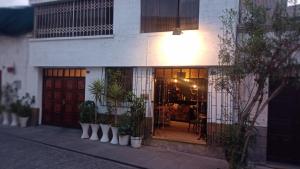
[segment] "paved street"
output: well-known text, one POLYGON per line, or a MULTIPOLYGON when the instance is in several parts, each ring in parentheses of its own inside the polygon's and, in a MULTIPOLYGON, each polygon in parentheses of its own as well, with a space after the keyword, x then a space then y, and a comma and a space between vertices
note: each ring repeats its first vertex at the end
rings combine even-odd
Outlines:
MULTIPOLYGON (((0 169, 87 169, 227 169, 227 162, 223 160, 185 153, 166 150, 149 146, 145 146, 140 149, 135 149, 125 146, 112 145, 108 143, 101 143, 98 141, 80 140, 81 131, 77 129, 71 129, 48 126, 42 126, 31 128, 16 128, 0 126, 0 169)), ((278 164, 267 165, 258 167, 255 169, 299 169, 299 166, 289 166, 278 164)))
POLYGON ((25 140, 12 136, 5 135, 2 133, 0 133, 0 169, 20 169, 18 168, 27 169, 131 169, 134 167, 131 167, 106 160, 104 160, 74 152, 72 152, 49 146, 25 140))
POLYGON ((95 169, 97 168, 104 169, 108 168, 113 169, 142 168, 149 169, 226 169, 227 165, 226 161, 218 159, 195 155, 191 154, 172 151, 168 151, 163 149, 149 146, 144 146, 140 149, 135 149, 126 146, 112 145, 108 143, 101 143, 97 141, 84 140, 80 139, 81 130, 75 129, 71 129, 48 126, 41 126, 33 128, 13 128, 0 126, 0 169, 19 169, 17 168, 36 169, 54 168, 73 169, 79 168, 86 169, 95 169))

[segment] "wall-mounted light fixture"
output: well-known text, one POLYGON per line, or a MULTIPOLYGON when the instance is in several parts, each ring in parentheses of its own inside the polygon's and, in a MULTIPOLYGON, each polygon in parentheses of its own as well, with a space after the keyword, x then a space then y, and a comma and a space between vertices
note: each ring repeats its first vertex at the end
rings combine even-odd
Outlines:
POLYGON ((177 0, 177 11, 176 22, 176 26, 173 32, 173 35, 179 35, 183 34, 183 33, 180 27, 180 0, 177 0))

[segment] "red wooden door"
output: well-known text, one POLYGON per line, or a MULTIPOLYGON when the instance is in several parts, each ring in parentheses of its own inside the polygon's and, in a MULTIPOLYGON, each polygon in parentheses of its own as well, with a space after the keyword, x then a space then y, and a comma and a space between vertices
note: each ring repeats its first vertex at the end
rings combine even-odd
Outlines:
POLYGON ((79 127, 79 114, 78 105, 84 100, 85 84, 85 78, 80 77, 80 78, 73 77, 71 78, 50 77, 45 77, 44 79, 43 113, 43 123, 46 124, 59 126, 70 127, 79 127))

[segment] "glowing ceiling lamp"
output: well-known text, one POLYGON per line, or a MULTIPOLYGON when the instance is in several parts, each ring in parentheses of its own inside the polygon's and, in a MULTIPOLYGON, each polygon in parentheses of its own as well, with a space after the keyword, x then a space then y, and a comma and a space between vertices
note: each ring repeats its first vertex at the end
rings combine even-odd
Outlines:
POLYGON ((176 22, 176 26, 173 32, 173 35, 179 35, 183 34, 183 33, 180 27, 180 0, 177 0, 177 11, 176 22))

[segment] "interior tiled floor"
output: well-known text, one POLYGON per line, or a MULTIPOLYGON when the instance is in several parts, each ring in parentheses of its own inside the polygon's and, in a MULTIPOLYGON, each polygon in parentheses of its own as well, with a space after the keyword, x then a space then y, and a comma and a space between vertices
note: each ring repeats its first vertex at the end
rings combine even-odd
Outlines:
POLYGON ((188 130, 189 123, 181 122, 171 121, 169 126, 165 126, 155 130, 155 134, 153 137, 153 138, 169 140, 196 144, 206 144, 206 141, 202 139, 198 140, 199 136, 192 128, 192 124, 190 130, 188 130))

